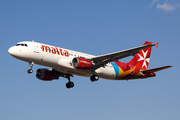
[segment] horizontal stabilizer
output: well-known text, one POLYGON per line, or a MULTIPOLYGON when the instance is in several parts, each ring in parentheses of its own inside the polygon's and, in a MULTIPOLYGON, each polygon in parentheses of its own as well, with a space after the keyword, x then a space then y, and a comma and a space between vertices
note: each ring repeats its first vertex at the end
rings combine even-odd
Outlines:
POLYGON ((144 74, 147 73, 151 73, 159 71, 165 69, 172 67, 173 66, 163 66, 165 67, 160 67, 156 68, 143 71, 140 71, 144 74))

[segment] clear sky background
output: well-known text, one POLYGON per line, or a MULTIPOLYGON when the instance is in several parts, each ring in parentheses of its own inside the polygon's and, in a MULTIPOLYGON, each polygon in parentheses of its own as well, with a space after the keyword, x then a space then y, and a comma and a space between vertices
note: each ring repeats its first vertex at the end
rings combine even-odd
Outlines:
MULTIPOLYGON (((0 94, 0 120, 91 120, 176 120, 180 119, 180 81, 179 77, 180 43, 180 0, 131 0, 127 1, 117 0, 0 0, 0 48, 1 52, 0 61, 1 65, 0 94), (100 55, 118 51, 142 45, 146 41, 150 41, 154 43, 159 42, 159 48, 153 47, 149 68, 153 68, 171 64, 173 67, 156 73, 157 77, 153 78, 128 81, 113 81, 102 79, 96 82, 92 83, 89 78, 76 76, 72 80, 75 84, 74 88, 68 90, 65 86, 67 79, 63 78, 49 82, 38 80, 35 76, 36 69, 46 67, 35 65, 33 66, 34 73, 29 75, 27 71, 29 64, 18 60, 9 55, 8 48, 23 40, 31 40, 91 54, 96 55, 100 55)), ((133 57, 128 57, 120 61, 127 62, 133 57)))

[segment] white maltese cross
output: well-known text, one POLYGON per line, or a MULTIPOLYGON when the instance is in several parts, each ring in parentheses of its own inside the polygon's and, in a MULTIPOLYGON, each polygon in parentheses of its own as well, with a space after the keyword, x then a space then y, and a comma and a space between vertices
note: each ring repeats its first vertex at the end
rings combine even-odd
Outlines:
POLYGON ((148 66, 150 58, 147 58, 148 49, 145 53, 142 49, 143 56, 139 54, 138 54, 140 58, 139 59, 138 61, 143 61, 143 63, 142 67, 144 67, 144 65, 147 69, 148 67, 148 66))

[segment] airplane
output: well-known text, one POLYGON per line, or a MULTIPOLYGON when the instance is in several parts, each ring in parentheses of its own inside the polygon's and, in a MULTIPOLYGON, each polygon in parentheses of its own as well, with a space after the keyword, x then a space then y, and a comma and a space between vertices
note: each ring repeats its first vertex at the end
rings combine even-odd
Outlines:
POLYGON ((74 83, 69 79, 75 75, 89 77, 92 82, 96 81, 100 78, 111 80, 130 80, 147 78, 156 76, 155 72, 172 67, 171 65, 156 68, 152 69, 148 69, 149 62, 150 60, 151 48, 154 46, 158 47, 158 43, 154 44, 151 42, 146 41, 142 46, 137 47, 129 49, 108 54, 97 56, 71 50, 58 47, 37 42, 31 41, 25 41, 17 43, 15 46, 10 47, 8 51, 10 55, 18 59, 29 63, 30 69, 27 70, 28 74, 33 72, 32 68, 34 64, 42 65, 51 68, 40 68, 36 70, 36 77, 41 80, 46 81, 51 81, 55 79, 59 79, 59 77, 63 77, 68 79, 66 86, 68 88, 74 87, 74 83), (130 56, 134 56, 129 62, 125 63, 118 60, 130 56))

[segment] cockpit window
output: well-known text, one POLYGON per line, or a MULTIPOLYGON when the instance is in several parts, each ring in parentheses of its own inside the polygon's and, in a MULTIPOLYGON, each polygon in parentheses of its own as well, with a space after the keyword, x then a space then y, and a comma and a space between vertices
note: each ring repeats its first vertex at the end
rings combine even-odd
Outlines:
POLYGON ((20 44, 16 44, 16 46, 20 46, 20 44))
POLYGON ((26 44, 20 43, 22 44, 16 44, 16 46, 24 46, 28 47, 28 45, 26 44))

